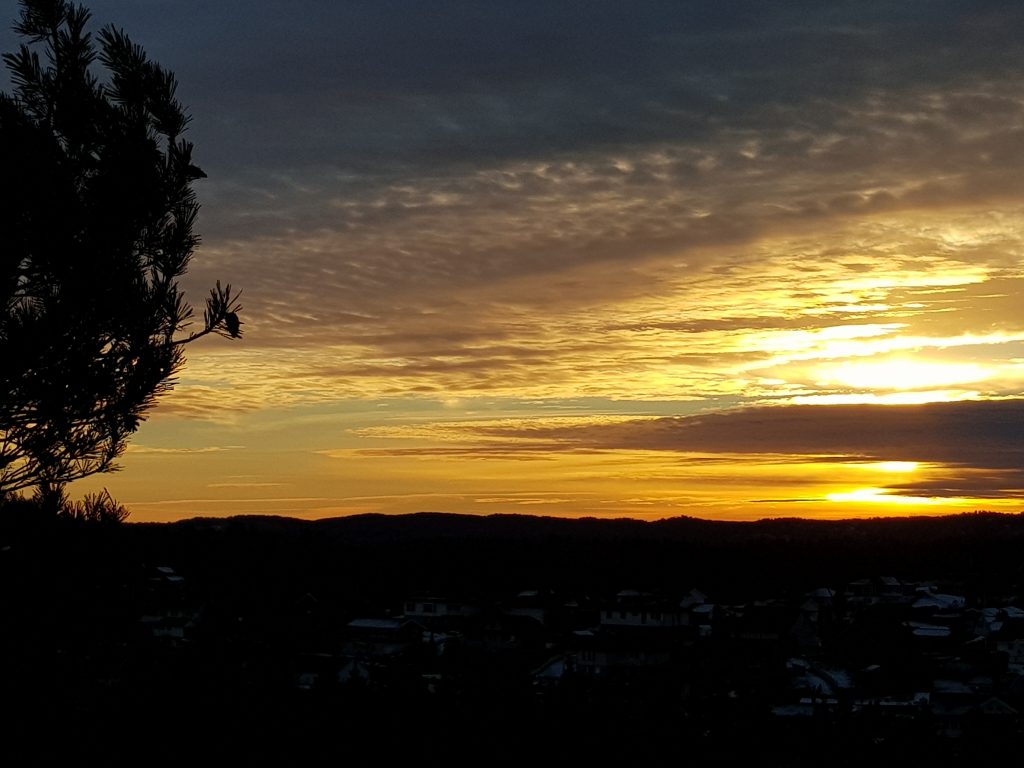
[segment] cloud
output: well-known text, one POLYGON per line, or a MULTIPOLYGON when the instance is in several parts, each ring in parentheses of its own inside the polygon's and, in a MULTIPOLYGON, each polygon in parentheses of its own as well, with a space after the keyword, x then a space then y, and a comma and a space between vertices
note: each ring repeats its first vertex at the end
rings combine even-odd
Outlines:
MULTIPOLYGON (((817 361, 842 350, 824 332, 854 323, 889 327, 874 342, 846 344, 850 358, 880 354, 899 340, 931 355, 955 337, 1019 334, 1021 208, 1017 199, 1024 145, 1024 102, 1016 37, 1007 33, 1022 11, 1007 3, 973 3, 970 9, 835 3, 766 8, 763 4, 641 3, 624 15, 619 4, 596 2, 583 15, 574 6, 528 2, 511 14, 503 7, 456 3, 424 11, 405 4, 301 4, 239 17, 236 3, 169 8, 160 22, 129 15, 122 23, 154 41, 194 96, 196 151, 209 151, 201 228, 206 237, 187 282, 194 297, 219 278, 244 285, 248 337, 238 350, 214 342, 191 356, 186 381, 161 409, 179 416, 226 420, 264 407, 378 396, 610 397, 624 399, 800 398, 865 394, 819 383, 817 361), (189 31, 201 37, 186 58, 175 52, 189 31)), ((989 378, 951 397, 1019 395, 1019 347, 1006 342, 972 354, 999 359, 989 378)), ((99 5, 97 17, 134 10, 99 5)))
POLYGON ((194 129, 220 168, 255 166, 286 168, 330 163, 343 168, 446 167, 454 163, 503 160, 635 142, 657 143, 683 135, 701 139, 728 125, 761 126, 780 109, 813 101, 844 102, 880 86, 897 92, 924 85, 939 93, 966 79, 1010 77, 1020 71, 1019 6, 1002 1, 957 5, 825 2, 767 6, 752 0, 714 7, 705 2, 640 1, 626 8, 611 0, 595 0, 585 5, 524 0, 511 7, 467 1, 440 4, 295 1, 283 7, 270 3, 162 3, 158 14, 147 6, 96 0, 91 5, 98 22, 117 21, 178 75, 197 117, 194 129))
MULTIPOLYGON (((522 426, 512 434, 533 439, 561 439, 569 445, 605 449, 663 450, 699 453, 768 454, 774 453, 807 456, 844 456, 861 460, 934 462, 969 467, 1008 468, 1021 466, 1024 447, 1018 438, 1024 425, 1024 400, 926 404, 919 406, 784 406, 747 408, 689 416, 569 427, 522 426)), ((503 434, 502 426, 480 427, 476 433, 491 436, 503 434)))
POLYGON ((432 445, 354 450, 352 455, 494 459, 523 458, 553 458, 566 454, 655 452, 677 456, 678 465, 720 467, 722 483, 735 484, 739 465, 745 462, 762 467, 779 466, 757 479, 761 487, 795 487, 819 483, 813 472, 795 467, 808 464, 862 466, 885 474, 885 462, 914 462, 921 471, 886 481, 885 488, 893 494, 929 497, 1024 498, 1024 447, 1019 438, 1024 425, 1024 400, 934 403, 920 406, 788 406, 754 407, 667 418, 627 419, 568 418, 431 424, 365 430, 367 436, 430 440, 432 445))
MULTIPOLYGON (((1020 3, 824 2, 790 4, 678 2, 515 3, 320 3, 161 2, 159 14, 150 6, 98 0, 91 4, 97 23, 115 21, 179 76, 181 98, 192 106, 197 159, 211 177, 200 184, 202 244, 187 280, 190 296, 201 297, 216 278, 243 286, 247 335, 241 346, 209 339, 191 349, 179 388, 160 403, 159 417, 235 423, 262 410, 363 398, 593 398, 721 403, 907 397, 907 392, 830 380, 823 366, 921 356, 931 366, 988 366, 982 380, 943 385, 941 398, 1015 397, 1022 393, 1022 209, 1018 184, 1024 167, 1024 43, 1016 33, 1024 16, 1020 3)), ((716 440, 690 421, 600 429, 641 443, 659 438, 716 440)), ((569 438, 554 433, 538 443, 559 451, 569 438)), ((574 433, 575 450, 606 450, 574 433)), ((823 445, 821 455, 846 455, 823 445)))
POLYGON ((211 483, 207 484, 207 488, 255 488, 278 487, 284 485, 283 483, 271 482, 222 482, 220 483, 211 483))
POLYGON ((922 364, 983 367, 985 378, 947 396, 1012 396, 1021 392, 1024 324, 1014 309, 1024 286, 1014 232, 1024 226, 1024 213, 1010 208, 996 213, 982 210, 834 222, 830 230, 766 237, 749 244, 652 256, 536 266, 536 274, 500 274, 500 264, 488 282, 460 273, 457 259, 433 261, 434 276, 400 260, 381 260, 375 271, 380 288, 341 275, 324 276, 317 259, 329 264, 328 239, 312 250, 289 280, 287 253, 274 258, 276 279, 264 284, 258 270, 251 271, 246 306, 251 331, 243 345, 209 344, 191 354, 185 381, 197 409, 235 410, 357 397, 392 396, 562 398, 583 396, 628 399, 799 398, 871 394, 874 390, 838 385, 824 369, 864 361, 877 366, 900 354, 922 359, 922 364))
MULTIPOLYGON (((1019 331, 1012 308, 1022 286, 1018 246, 1019 210, 985 202, 1001 188, 975 157, 988 136, 1019 130, 1023 102, 1014 98, 1008 124, 973 125, 948 99, 919 98, 924 126, 956 119, 965 122, 930 138, 914 120, 893 128, 873 126, 902 98, 891 94, 884 102, 846 115, 867 131, 857 153, 823 137, 791 137, 792 128, 765 128, 755 139, 727 131, 707 143, 639 150, 629 146, 569 162, 547 159, 426 177, 361 190, 321 178, 306 192, 284 190, 266 197, 270 218, 260 224, 258 209, 247 208, 236 232, 217 230, 232 218, 224 208, 204 251, 214 269, 197 266, 193 283, 201 286, 226 273, 245 274, 251 348, 318 348, 331 343, 346 375, 374 375, 395 364, 435 389, 475 387, 470 376, 453 383, 453 370, 477 368, 485 384, 503 380, 517 364, 535 371, 548 350, 582 353, 642 339, 633 329, 661 330, 689 342, 716 329, 808 328, 860 318, 915 323, 938 334, 998 324, 1019 331), (929 217, 928 208, 939 203, 961 208, 929 217), (435 369, 443 376, 431 386, 429 373, 435 369), (920 195, 933 178, 929 200, 920 195), (961 274, 961 283, 940 284, 961 274), (666 313, 666 301, 680 308, 666 313)), ((1019 174, 1015 159, 991 171, 1014 183, 1019 174)))
POLYGON ((133 454, 167 455, 216 453, 244 449, 244 446, 233 445, 227 446, 185 447, 163 447, 149 446, 137 444, 129 444, 126 449, 127 452, 133 454))
MULTIPOLYGON (((147 500, 143 502, 138 502, 140 506, 149 507, 176 506, 193 507, 197 505, 240 505, 263 504, 270 505, 282 503, 296 503, 321 502, 331 500, 321 497, 305 496, 301 497, 219 498, 188 498, 153 500, 147 500)), ((189 510, 195 514, 199 513, 195 510, 189 510)))

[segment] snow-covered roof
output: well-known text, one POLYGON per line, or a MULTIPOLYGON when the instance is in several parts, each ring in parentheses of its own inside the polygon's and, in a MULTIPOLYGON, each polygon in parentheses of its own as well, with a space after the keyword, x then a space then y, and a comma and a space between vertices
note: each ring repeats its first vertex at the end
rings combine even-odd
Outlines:
POLYGON ((911 629, 914 636, 923 637, 941 638, 951 636, 952 632, 950 628, 945 626, 928 624, 921 622, 911 621, 906 623, 911 629))
POLYGON ((687 608, 695 605, 704 603, 708 597, 697 588, 693 589, 685 596, 681 599, 679 604, 681 608, 687 608))
POLYGON ((916 609, 929 608, 933 608, 943 610, 955 609, 964 607, 965 603, 965 598, 959 596, 937 593, 929 593, 923 595, 912 603, 912 608, 916 609))
POLYGON ((566 667, 566 660, 564 655, 550 659, 538 668, 532 673, 534 678, 551 679, 559 679, 564 675, 566 667))
POLYGON ((832 666, 821 668, 834 682, 840 689, 852 689, 854 686, 853 680, 849 672, 844 669, 832 666))
POLYGON ((931 693, 926 692, 916 692, 909 696, 891 695, 882 697, 877 700, 877 703, 880 707, 894 709, 909 707, 927 706, 930 702, 931 693))
POLYGON ((398 629, 405 623, 402 620, 390 619, 361 618, 363 619, 354 619, 349 622, 347 626, 352 628, 391 630, 398 629))
POLYGON ((956 680, 946 679, 935 679, 932 686, 934 693, 971 695, 975 692, 965 683, 956 680))
POLYGON ((821 587, 819 588, 807 593, 805 596, 809 598, 820 599, 832 599, 835 595, 835 591, 826 587, 821 587))
POLYGON ((812 704, 786 704, 773 706, 771 709, 772 714, 777 717, 812 717, 814 713, 814 708, 812 704))

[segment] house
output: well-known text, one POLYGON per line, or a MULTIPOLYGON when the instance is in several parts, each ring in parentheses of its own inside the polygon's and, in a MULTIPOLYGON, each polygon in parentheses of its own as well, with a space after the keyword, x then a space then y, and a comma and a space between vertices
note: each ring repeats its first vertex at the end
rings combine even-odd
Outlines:
POLYGON ((469 620, 474 619, 480 616, 482 609, 478 603, 449 597, 424 596, 426 597, 413 597, 404 601, 402 615, 406 619, 415 621, 428 628, 444 629, 446 628, 459 629, 469 620))
MULTIPOLYGON (((664 674, 689 640, 691 627, 689 611, 684 609, 679 601, 669 600, 649 593, 632 590, 622 590, 600 609, 598 626, 592 630, 574 632, 576 671, 582 676, 609 682, 628 682, 653 679, 664 674)), ((694 599, 687 605, 697 606, 698 602, 694 599)))
POLYGON ((1009 671, 1019 675, 1024 675, 1024 639, 1002 640, 996 643, 996 650, 1006 655, 1007 661, 1007 668, 1009 671))
POLYGON ((604 628, 630 628, 675 629, 689 625, 689 614, 682 609, 679 604, 653 595, 649 593, 630 590, 622 590, 616 594, 614 602, 604 606, 600 612, 599 625, 604 628))
POLYGON ((335 680, 338 663, 336 657, 327 653, 303 653, 298 656, 294 663, 293 679, 295 687, 301 690, 312 690, 335 680))
POLYGON ((966 606, 966 598, 962 596, 935 592, 933 587, 926 585, 917 589, 918 594, 911 606, 913 611, 926 613, 960 611, 966 606))
POLYGON ((359 618, 351 621, 346 625, 346 639, 343 648, 345 654, 360 659, 382 659, 399 657, 412 651, 421 644, 424 627, 417 622, 398 618, 359 618))
POLYGON ((575 658, 575 669, 581 676, 604 682, 630 682, 648 680, 661 676, 672 662, 679 643, 672 637, 664 633, 632 633, 599 631, 586 633, 580 632, 574 633, 577 647, 575 658))
POLYGON ((471 629, 467 637, 467 646, 485 650, 489 653, 507 653, 534 650, 544 647, 546 635, 543 625, 531 616, 507 613, 494 608, 485 613, 471 629))
POLYGON ((547 687, 557 683, 574 670, 574 657, 567 653, 560 653, 548 659, 530 673, 534 686, 547 687))
POLYGON ((845 602, 849 606, 861 606, 882 603, 902 603, 911 600, 916 589, 916 584, 905 582, 891 576, 877 576, 875 577, 858 579, 848 583, 844 591, 845 602))
POLYGON ((723 607, 722 615, 722 630, 725 636, 748 644, 770 646, 775 646, 786 637, 795 620, 794 611, 784 600, 759 600, 739 605, 723 607))
POLYGON ((827 634, 834 622, 834 607, 835 591, 829 588, 822 587, 806 594, 795 620, 789 631, 790 636, 802 649, 821 648, 823 634, 827 634))
POLYGON ((558 617, 560 605, 549 590, 541 590, 529 589, 520 591, 512 599, 505 601, 502 605, 503 612, 509 615, 529 618, 544 626, 551 624, 558 617))
POLYGON ((171 566, 164 565, 152 568, 148 574, 142 599, 139 620, 150 636, 163 642, 176 645, 187 640, 195 627, 199 617, 199 611, 189 599, 186 580, 171 566))

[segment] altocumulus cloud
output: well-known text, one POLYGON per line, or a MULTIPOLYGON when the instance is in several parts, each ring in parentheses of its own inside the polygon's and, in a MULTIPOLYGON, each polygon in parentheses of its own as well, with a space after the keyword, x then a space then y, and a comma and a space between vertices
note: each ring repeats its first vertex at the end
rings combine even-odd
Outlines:
MULTIPOLYGON (((816 253, 764 255, 760 239, 846 230, 860 244, 873 236, 849 222, 940 207, 995 208, 1016 195, 1024 150, 1021 9, 1017 3, 850 3, 564 2, 480 3, 248 2, 152 4, 91 2, 97 24, 115 20, 180 77, 182 97, 196 116, 190 133, 210 180, 202 184, 204 245, 190 278, 197 287, 225 274, 243 276, 250 333, 245 350, 197 356, 178 396, 180 415, 226 408, 218 382, 231 390, 231 409, 381 392, 388 394, 490 391, 544 381, 530 396, 614 395, 604 383, 619 359, 639 369, 665 367, 651 342, 664 346, 670 323, 709 322, 711 317, 658 317, 649 302, 718 306, 710 283, 732 272, 748 292, 770 259, 778 281, 801 281, 809 260, 829 259, 844 246, 828 241, 816 253), (273 392, 248 356, 273 355, 273 392), (580 381, 583 370, 597 371, 596 382, 580 381)), ((1013 243, 944 253, 930 233, 902 231, 888 251, 863 254, 867 269, 899 257, 908 269, 948 270, 956 260, 982 263, 985 280, 1002 278, 1019 294, 1020 268, 1013 243), (928 263, 905 258, 916 249, 932 251, 928 263)), ((672 342, 675 363, 685 363, 679 340, 696 349, 692 367, 670 371, 655 385, 642 369, 629 394, 648 397, 763 395, 755 376, 704 374, 714 340, 689 334, 672 342)), ((795 295, 790 305, 748 321, 824 328, 826 318, 794 317, 795 295)))

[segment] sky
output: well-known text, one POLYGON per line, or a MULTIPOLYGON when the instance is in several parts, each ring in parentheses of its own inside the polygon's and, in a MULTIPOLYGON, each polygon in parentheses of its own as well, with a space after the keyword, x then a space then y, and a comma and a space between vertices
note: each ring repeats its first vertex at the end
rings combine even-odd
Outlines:
MULTIPOLYGON (((96 28, 114 22, 177 76, 202 179, 199 247, 185 284, 195 304, 218 278, 242 289, 244 340, 204 339, 190 346, 176 389, 155 408, 122 457, 122 471, 74 483, 72 495, 106 487, 140 521, 262 513, 314 518, 366 512, 512 513, 656 519, 678 515, 730 520, 788 516, 828 518, 1024 510, 1024 17, 1020 1, 609 2, 448 0, 222 0, 98 0, 90 4, 96 28)), ((4 51, 17 43, 7 24, 0 36, 4 51)))

